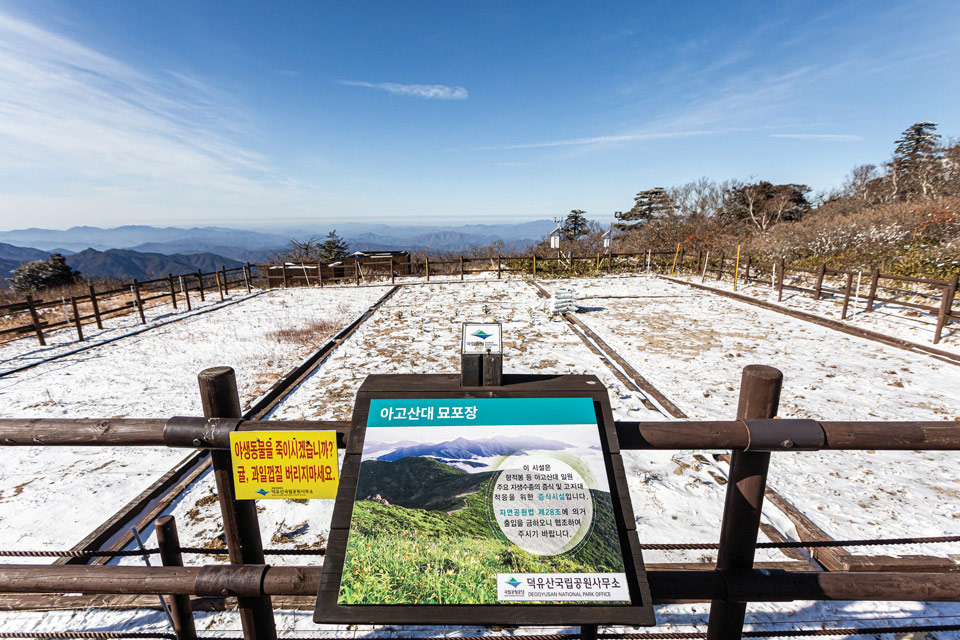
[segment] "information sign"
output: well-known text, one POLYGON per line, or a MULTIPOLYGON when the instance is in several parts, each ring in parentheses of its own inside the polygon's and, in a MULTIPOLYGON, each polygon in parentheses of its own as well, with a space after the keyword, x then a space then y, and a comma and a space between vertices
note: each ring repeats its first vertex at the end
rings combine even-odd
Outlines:
POLYGON ((498 323, 468 323, 463 323, 462 336, 462 355, 502 354, 502 325, 498 323))
POLYGON ((230 442, 235 494, 237 499, 315 499, 320 498, 331 499, 336 497, 338 486, 338 460, 336 431, 270 431, 254 432, 230 432, 230 442))
POLYGON ((314 620, 322 623, 577 624, 651 624, 655 622, 606 391, 593 376, 514 376, 504 376, 504 385, 481 392, 462 390, 455 375, 370 376, 360 389, 342 471, 344 481, 335 507, 314 620))

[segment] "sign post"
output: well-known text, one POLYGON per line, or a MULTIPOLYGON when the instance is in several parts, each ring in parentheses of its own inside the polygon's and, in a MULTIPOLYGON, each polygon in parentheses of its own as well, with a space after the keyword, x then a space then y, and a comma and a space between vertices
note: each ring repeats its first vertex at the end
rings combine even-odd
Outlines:
POLYGON ((595 376, 548 376, 506 375, 498 387, 475 389, 462 387, 457 375, 370 375, 358 391, 313 621, 338 624, 429 624, 586 625, 606 624, 653 625, 655 621, 607 391, 595 376))

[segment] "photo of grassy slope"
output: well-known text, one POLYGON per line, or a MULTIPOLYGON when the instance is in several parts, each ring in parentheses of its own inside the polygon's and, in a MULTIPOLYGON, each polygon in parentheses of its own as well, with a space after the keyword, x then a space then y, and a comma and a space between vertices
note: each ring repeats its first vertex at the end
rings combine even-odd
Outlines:
POLYGON ((490 493, 499 471, 470 473, 430 458, 408 457, 394 461, 370 460, 362 462, 339 596, 340 604, 497 604, 496 574, 501 573, 603 573, 624 571, 609 492, 591 490, 594 506, 594 518, 590 532, 573 551, 554 556, 538 556, 522 550, 502 536, 491 513, 490 493))

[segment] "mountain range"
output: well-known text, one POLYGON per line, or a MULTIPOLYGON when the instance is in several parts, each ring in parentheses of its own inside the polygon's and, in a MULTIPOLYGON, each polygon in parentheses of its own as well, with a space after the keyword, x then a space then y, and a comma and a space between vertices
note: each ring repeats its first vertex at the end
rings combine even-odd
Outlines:
POLYGON ((376 460, 393 461, 408 457, 426 457, 447 460, 468 460, 472 458, 510 455, 522 450, 559 450, 570 448, 566 443, 536 437, 518 436, 508 436, 479 440, 461 438, 436 444, 419 444, 401 447, 379 456, 376 460))
MULTIPOLYGON (((151 253, 119 249, 99 251, 92 248, 65 256, 67 264, 86 278, 111 277, 129 280, 133 278, 144 279, 164 276, 168 274, 182 274, 200 269, 207 273, 224 266, 230 268, 241 266, 241 262, 210 253, 180 254, 165 255, 160 253, 151 253)), ((0 286, 5 285, 13 270, 23 263, 47 258, 52 252, 0 243, 0 286)))
MULTIPOLYGON (((79 252, 89 248, 99 250, 120 249, 163 254, 213 253, 238 260, 262 261, 285 248, 291 239, 323 238, 333 227, 311 225, 300 227, 267 227, 255 230, 238 229, 223 227, 198 227, 188 228, 127 225, 114 228, 79 226, 64 230, 34 228, 0 231, 0 242, 48 251, 79 252)), ((338 234, 355 250, 405 249, 410 250, 461 251, 502 240, 506 250, 519 250, 533 244, 553 229, 556 223, 547 220, 512 224, 474 224, 458 226, 394 226, 379 224, 346 223, 335 227, 338 234)))
MULTIPOLYGON (((232 267, 247 261, 254 263, 266 262, 286 249, 291 239, 324 238, 330 229, 311 226, 293 228, 277 227, 250 230, 221 227, 198 227, 188 228, 127 225, 114 228, 79 226, 64 230, 34 228, 0 231, 0 287, 5 286, 11 271, 24 262, 43 259, 55 252, 65 255, 69 265, 87 277, 147 278, 196 270, 210 271, 222 265, 232 267)), ((379 224, 344 223, 337 231, 351 249, 365 251, 395 249, 460 252, 500 241, 506 253, 523 251, 553 229, 556 223, 546 220, 513 224, 474 224, 458 226, 394 226, 379 224)))

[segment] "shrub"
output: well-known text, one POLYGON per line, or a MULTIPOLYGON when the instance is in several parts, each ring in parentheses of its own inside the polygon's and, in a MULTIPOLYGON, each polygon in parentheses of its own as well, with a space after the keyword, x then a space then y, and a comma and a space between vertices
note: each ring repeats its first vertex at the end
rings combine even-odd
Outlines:
POLYGON ((34 291, 48 288, 73 284, 79 279, 80 274, 66 264, 64 256, 58 253, 54 253, 49 258, 25 263, 13 270, 11 276, 10 281, 14 289, 21 292, 28 291, 34 291))

